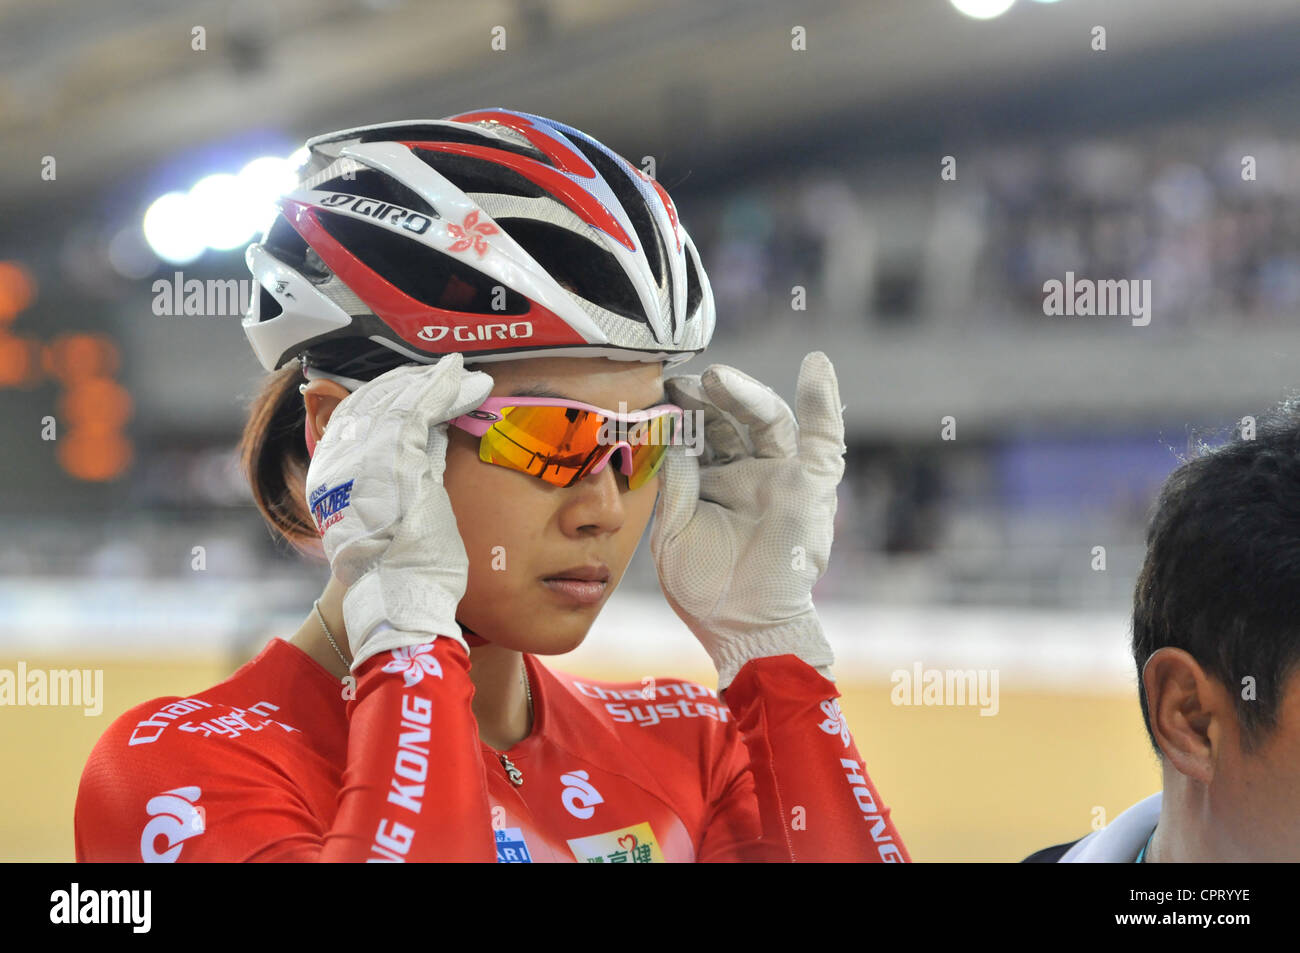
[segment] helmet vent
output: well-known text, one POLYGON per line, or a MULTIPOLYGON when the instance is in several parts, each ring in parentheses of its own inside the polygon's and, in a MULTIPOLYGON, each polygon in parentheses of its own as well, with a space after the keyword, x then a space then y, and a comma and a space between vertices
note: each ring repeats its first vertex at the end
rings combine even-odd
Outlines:
POLYGON ((457 143, 475 145, 506 151, 544 162, 550 162, 541 151, 530 145, 511 140, 504 140, 492 132, 479 132, 462 124, 460 128, 450 126, 426 125, 417 125, 371 130, 361 135, 358 141, 364 143, 375 141, 398 142, 423 141, 457 143))
POLYGON ((664 280, 664 268, 658 233, 646 205, 646 199, 633 182, 634 173, 612 160, 602 152, 579 137, 575 136, 570 139, 582 152, 608 184, 631 221, 637 236, 639 245, 647 256, 655 284, 662 287, 664 280))
POLYGON ((523 218, 496 218, 496 222, 551 275, 579 296, 607 310, 643 324, 648 323, 641 302, 625 272, 612 254, 595 246, 586 238, 554 224, 523 218))
POLYGON ((463 192, 495 193, 534 198, 548 195, 543 189, 516 172, 489 161, 473 157, 418 148, 412 150, 416 156, 450 181, 463 192))
POLYGON ((310 270, 317 264, 306 260, 310 250, 306 242, 282 214, 276 217, 262 244, 267 251, 282 262, 300 271, 310 270))
POLYGON ((322 210, 320 220, 325 229, 376 274, 410 297, 433 308, 476 314, 519 315, 528 311, 528 301, 521 295, 507 288, 504 309, 493 309, 494 288, 503 284, 447 255, 435 254, 426 246, 371 223, 322 210))
POLYGON ((260 297, 258 311, 258 322, 267 321, 279 316, 284 311, 281 305, 265 287, 260 287, 260 297))
POLYGON ((696 257, 693 248, 689 248, 686 258, 686 274, 687 278, 686 305, 685 312, 687 316, 694 314, 700 303, 703 296, 703 289, 697 272, 696 257))

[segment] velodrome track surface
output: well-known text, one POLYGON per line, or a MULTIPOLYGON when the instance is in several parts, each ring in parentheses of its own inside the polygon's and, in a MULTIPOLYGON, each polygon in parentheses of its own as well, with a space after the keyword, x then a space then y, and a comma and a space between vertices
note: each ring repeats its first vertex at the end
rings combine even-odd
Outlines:
MULTIPOLYGON (((1107 820, 1160 786, 1159 772, 1145 740, 1125 649, 1126 621, 1121 614, 1090 615, 1014 610, 861 606, 839 603, 819 606, 839 659, 834 669, 851 731, 915 861, 1016 861, 1036 849, 1088 833, 1100 808, 1107 820), (922 669, 998 672, 997 713, 981 716, 979 705, 895 704, 899 682, 891 674, 922 669)), ((8 597, 0 639, 0 667, 103 669, 103 712, 92 718, 79 707, 0 707, 0 757, 9 777, 0 794, 0 860, 72 861, 72 813, 80 771, 93 744, 112 719, 138 702, 161 696, 191 694, 222 680, 273 636, 290 634, 307 614, 266 617, 256 631, 231 626, 232 601, 196 601, 192 586, 148 584, 151 601, 133 604, 114 583, 114 608, 97 611, 93 587, 75 597, 62 582, 62 600, 33 583, 22 600, 8 597)), ((541 659, 551 668, 590 678, 628 681, 638 688, 644 676, 681 676, 712 687, 717 683, 704 652, 659 596, 619 591, 614 595, 578 652, 541 659)))

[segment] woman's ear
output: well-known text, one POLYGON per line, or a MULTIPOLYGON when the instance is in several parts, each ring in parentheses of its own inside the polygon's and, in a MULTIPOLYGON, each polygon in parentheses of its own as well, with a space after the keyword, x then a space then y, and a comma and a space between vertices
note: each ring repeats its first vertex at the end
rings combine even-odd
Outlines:
POLYGON ((304 436, 310 456, 314 456, 315 449, 336 407, 350 393, 344 387, 330 380, 318 379, 308 383, 300 388, 303 395, 305 410, 305 431, 304 436))

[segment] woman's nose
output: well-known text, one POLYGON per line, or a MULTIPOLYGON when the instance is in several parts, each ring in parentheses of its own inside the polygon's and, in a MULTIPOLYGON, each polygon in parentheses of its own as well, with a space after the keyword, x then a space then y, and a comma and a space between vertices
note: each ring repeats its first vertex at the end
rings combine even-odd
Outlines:
POLYGON ((612 533, 620 529, 626 518, 622 489, 619 484, 617 464, 608 462, 599 472, 593 472, 565 491, 560 515, 561 527, 566 534, 573 535, 612 533))
POLYGON ((631 466, 631 448, 625 444, 619 444, 614 447, 612 451, 606 450, 605 456, 592 470, 588 477, 602 473, 607 469, 612 469, 616 472, 622 472, 631 466))

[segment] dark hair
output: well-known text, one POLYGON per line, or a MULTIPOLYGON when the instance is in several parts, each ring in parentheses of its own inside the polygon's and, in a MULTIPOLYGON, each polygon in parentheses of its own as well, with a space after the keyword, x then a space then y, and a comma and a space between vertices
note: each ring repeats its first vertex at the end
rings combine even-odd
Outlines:
MULTIPOLYGON (((319 535, 307 504, 305 486, 310 460, 304 434, 306 413, 299 385, 306 382, 301 361, 293 361, 269 375, 250 404, 239 450, 242 469, 250 485, 254 500, 270 529, 306 555, 325 558, 319 535)), ((348 337, 318 342, 302 354, 307 364, 363 381, 372 380, 411 359, 363 338, 348 337)))
POLYGON ((1199 454, 1176 469, 1164 485, 1147 531, 1147 552, 1134 593, 1132 651, 1138 674, 1141 709, 1148 735, 1158 754, 1141 673, 1150 656, 1165 645, 1183 649, 1233 694, 1244 749, 1251 752, 1276 727, 1283 685, 1300 660, 1300 401, 1292 398, 1259 419, 1251 435, 1249 417, 1236 425, 1231 441, 1214 449, 1200 443, 1199 454), (1243 679, 1254 678, 1255 698, 1242 698, 1243 679))
POLYGON ((305 554, 324 557, 318 534, 307 507, 305 482, 310 459, 304 435, 305 409, 299 387, 306 380, 298 363, 294 362, 268 376, 250 406, 239 449, 241 465, 250 485, 255 502, 270 529, 305 554))

